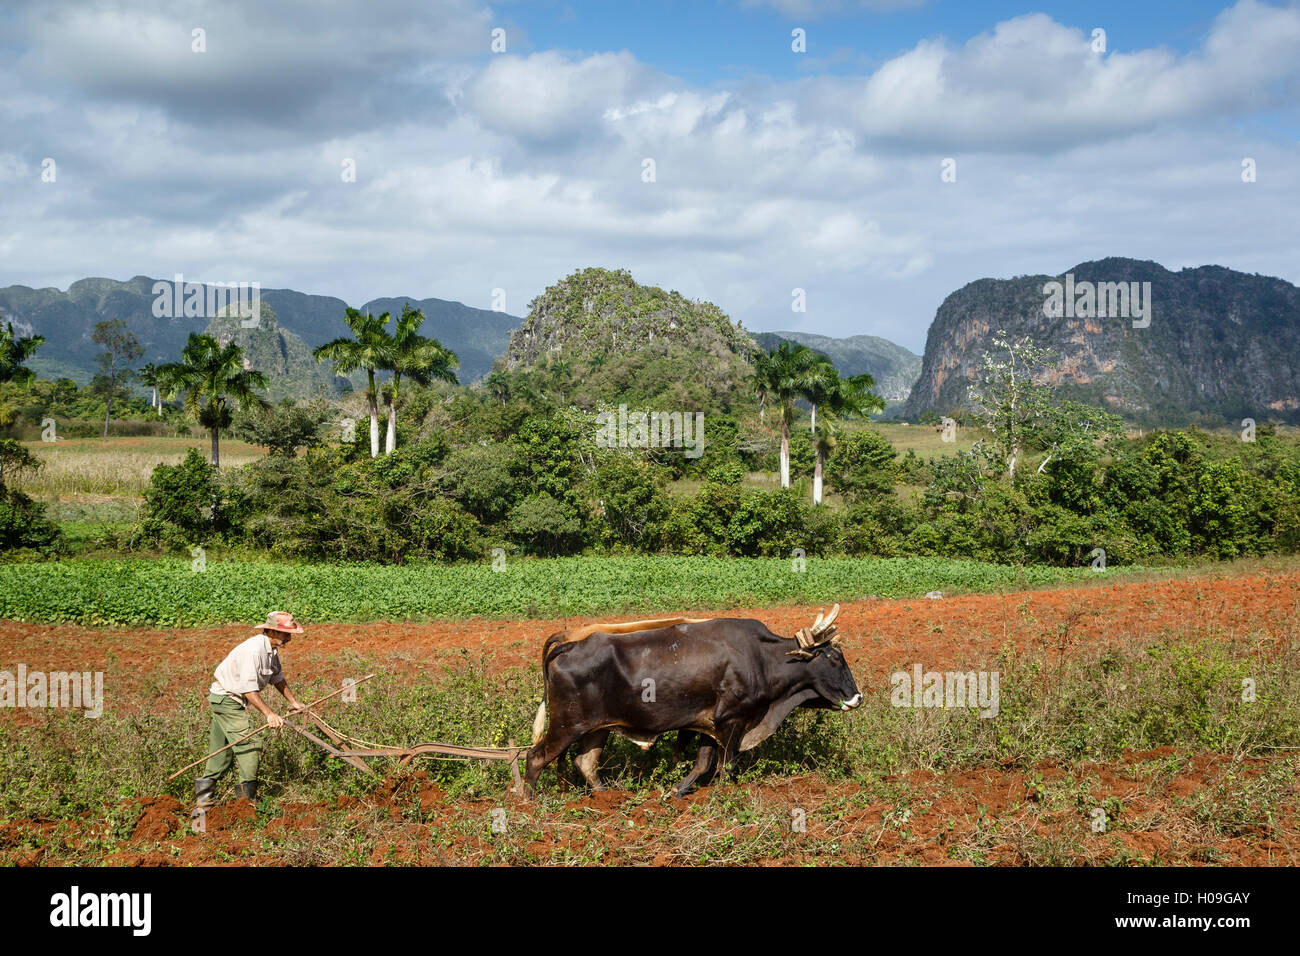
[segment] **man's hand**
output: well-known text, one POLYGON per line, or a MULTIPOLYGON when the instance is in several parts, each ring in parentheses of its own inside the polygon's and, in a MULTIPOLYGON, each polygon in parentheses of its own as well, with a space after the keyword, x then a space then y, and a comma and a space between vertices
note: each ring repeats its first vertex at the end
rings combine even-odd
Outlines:
POLYGON ((301 712, 306 710, 306 706, 299 700, 296 697, 289 688, 286 680, 282 679, 275 684, 276 687, 289 703, 294 712, 301 712))
POLYGON ((273 729, 278 729, 283 726, 283 719, 272 711, 262 700, 261 695, 255 691, 248 691, 245 696, 247 703, 265 716, 268 726, 273 729))

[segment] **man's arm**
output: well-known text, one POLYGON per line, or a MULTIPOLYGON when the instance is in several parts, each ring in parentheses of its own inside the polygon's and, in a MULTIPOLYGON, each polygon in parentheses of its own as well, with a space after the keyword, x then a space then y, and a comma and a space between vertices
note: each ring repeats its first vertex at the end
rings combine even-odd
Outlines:
POLYGON ((268 724, 272 729, 277 729, 283 726, 283 719, 266 705, 257 691, 247 691, 244 695, 245 698, 254 708, 265 716, 268 724))
POLYGON ((305 709, 305 705, 299 700, 296 697, 289 688, 286 680, 283 678, 275 683, 276 688, 295 710, 301 710, 305 709))

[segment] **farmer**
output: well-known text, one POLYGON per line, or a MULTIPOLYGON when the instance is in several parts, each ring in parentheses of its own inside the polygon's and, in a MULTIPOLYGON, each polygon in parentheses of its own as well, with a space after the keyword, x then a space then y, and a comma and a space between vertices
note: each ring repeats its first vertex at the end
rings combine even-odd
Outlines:
MULTIPOLYGON (((272 611, 254 635, 233 649, 216 668, 208 699, 212 713, 209 751, 217 751, 256 729, 249 713, 250 707, 265 717, 267 723, 273 730, 283 726, 283 719, 268 707, 260 695, 268 684, 274 685, 296 711, 305 708, 289 688, 281 669, 278 650, 304 630, 288 612, 272 611)), ((217 780, 233 763, 237 764, 243 797, 256 803, 257 773, 262 744, 260 735, 209 757, 202 776, 196 779, 197 807, 208 807, 216 803, 215 791, 217 780)))

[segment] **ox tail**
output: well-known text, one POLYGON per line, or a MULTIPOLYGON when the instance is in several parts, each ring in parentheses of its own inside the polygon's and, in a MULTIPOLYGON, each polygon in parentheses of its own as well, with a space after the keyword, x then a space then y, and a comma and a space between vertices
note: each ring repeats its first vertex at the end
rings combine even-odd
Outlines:
POLYGON ((547 709, 545 695, 543 693, 543 698, 537 710, 532 727, 532 744, 535 745, 539 742, 545 731, 547 714, 547 709))
POLYGON ((541 739, 546 729, 547 719, 547 702, 548 698, 547 687, 549 680, 549 662, 555 656, 552 652, 558 645, 563 644, 565 633, 558 633, 550 636, 543 644, 541 665, 542 677, 542 699, 536 712, 532 727, 532 744, 536 745, 541 739))

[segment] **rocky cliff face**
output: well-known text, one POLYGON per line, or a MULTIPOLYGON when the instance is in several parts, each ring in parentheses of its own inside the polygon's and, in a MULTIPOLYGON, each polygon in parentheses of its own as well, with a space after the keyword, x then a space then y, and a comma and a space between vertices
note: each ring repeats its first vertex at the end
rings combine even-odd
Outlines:
POLYGON ((913 419, 928 411, 944 414, 970 406, 967 391, 976 376, 979 360, 999 328, 1014 336, 1026 335, 1056 352, 1059 369, 1042 377, 1071 397, 1101 405, 1136 422, 1173 425, 1193 420, 1300 420, 1300 289, 1282 280, 1209 265, 1172 272, 1151 261, 1110 258, 1077 265, 1060 276, 1027 276, 1006 280, 980 279, 953 293, 943 302, 930 329, 918 379, 900 413, 913 419))
POLYGON ((275 312, 264 300, 260 305, 260 315, 255 324, 250 317, 242 317, 237 310, 227 310, 212 319, 205 331, 223 345, 233 340, 244 350, 244 368, 263 372, 269 380, 267 393, 271 402, 289 398, 331 397, 338 393, 342 380, 333 374, 333 363, 318 363, 305 343, 297 335, 279 326, 275 312))

